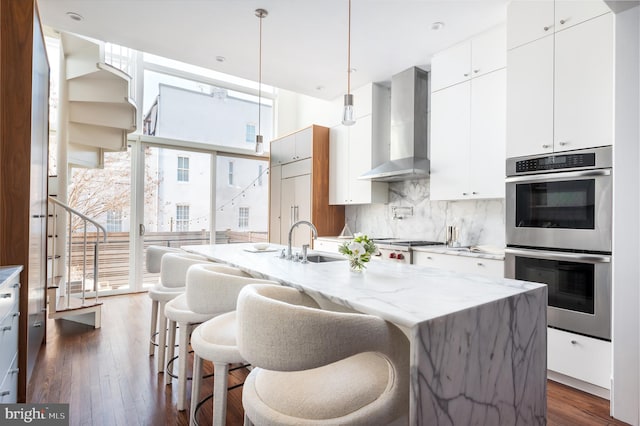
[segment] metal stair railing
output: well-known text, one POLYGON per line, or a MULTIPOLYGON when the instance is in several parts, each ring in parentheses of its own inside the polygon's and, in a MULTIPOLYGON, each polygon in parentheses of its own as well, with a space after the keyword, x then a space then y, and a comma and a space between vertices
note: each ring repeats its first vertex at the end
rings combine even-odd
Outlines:
POLYGON ((68 213, 67 266, 66 299, 67 308, 70 308, 71 292, 71 273, 72 243, 72 227, 73 214, 83 221, 83 246, 82 251, 83 255, 82 264, 82 277, 81 281, 82 289, 82 305, 85 306, 86 294, 86 278, 87 274, 86 270, 87 264, 87 228, 88 222, 96 228, 96 235, 94 247, 93 266, 93 290, 95 293, 95 301, 98 302, 98 278, 99 250, 100 244, 99 231, 103 234, 102 243, 107 243, 107 233, 105 228, 94 220, 88 217, 53 197, 49 196, 48 201, 52 203, 54 208, 53 215, 53 250, 54 260, 52 263, 52 276, 55 276, 55 261, 56 247, 57 207, 60 207, 68 213))

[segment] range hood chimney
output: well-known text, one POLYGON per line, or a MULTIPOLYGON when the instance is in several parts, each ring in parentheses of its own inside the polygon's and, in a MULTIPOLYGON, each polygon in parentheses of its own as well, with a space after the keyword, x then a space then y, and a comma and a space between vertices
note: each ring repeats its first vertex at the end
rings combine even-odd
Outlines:
POLYGON ((390 161, 386 162, 363 174, 359 179, 388 182, 424 178, 429 175, 428 143, 428 117, 427 113, 428 91, 428 73, 414 66, 392 77, 391 92, 391 123, 390 146, 390 161))

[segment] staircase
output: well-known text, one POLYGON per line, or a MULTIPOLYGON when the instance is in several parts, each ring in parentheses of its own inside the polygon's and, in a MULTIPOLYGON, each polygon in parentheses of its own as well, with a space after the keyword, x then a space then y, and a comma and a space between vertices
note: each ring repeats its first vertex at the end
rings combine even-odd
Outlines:
POLYGON ((127 134, 136 130, 137 108, 130 96, 131 77, 124 72, 104 62, 104 54, 100 45, 85 39, 68 34, 61 34, 61 44, 64 54, 64 72, 65 78, 61 89, 65 94, 67 145, 67 161, 70 166, 93 168, 103 167, 104 151, 123 151, 127 149, 127 134))
POLYGON ((100 248, 100 243, 107 243, 107 234, 104 227, 53 197, 49 196, 48 200, 51 207, 50 214, 53 231, 50 235, 53 241, 52 248, 52 253, 59 253, 57 243, 58 239, 57 226, 59 215, 59 210, 65 210, 67 217, 67 223, 72 223, 74 215, 82 221, 83 227, 83 252, 82 275, 80 280, 71 280, 71 249, 72 240, 70 231, 65 256, 68 260, 65 288, 61 295, 60 286, 63 276, 56 273, 59 264, 55 255, 51 256, 51 274, 53 278, 48 286, 47 291, 49 306, 49 318, 54 319, 62 318, 101 328, 101 310, 102 304, 98 299, 98 288, 97 283, 100 248), (91 244, 93 248, 93 261, 91 272, 87 271, 87 250, 91 244), (96 296, 91 303, 87 301, 87 289, 96 296), (88 230, 90 225, 95 230, 93 238, 89 237, 88 230))
POLYGON ((100 244, 107 241, 106 230, 94 220, 65 204, 67 198, 68 172, 72 167, 99 168, 104 167, 104 152, 127 151, 127 135, 136 130, 137 108, 131 97, 131 78, 128 74, 104 62, 104 45, 64 32, 61 36, 61 61, 58 136, 58 176, 51 176, 49 182, 49 215, 48 284, 49 318, 62 318, 91 325, 100 329, 102 303, 98 302, 99 282, 98 260, 100 253, 100 244), (70 260, 77 254, 72 248, 72 236, 71 223, 80 220, 83 239, 80 257, 82 261, 70 260))

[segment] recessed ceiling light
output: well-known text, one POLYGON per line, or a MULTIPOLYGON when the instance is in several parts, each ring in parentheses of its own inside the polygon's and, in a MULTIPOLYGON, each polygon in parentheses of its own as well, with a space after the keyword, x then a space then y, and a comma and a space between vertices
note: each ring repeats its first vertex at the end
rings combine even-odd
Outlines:
POLYGON ((73 12, 67 12, 66 15, 71 19, 75 21, 81 21, 84 19, 83 16, 77 13, 73 12))
POLYGON ((223 56, 216 56, 216 58, 215 58, 217 62, 225 62, 226 58, 223 56))
POLYGON ((442 22, 435 22, 431 24, 431 29, 435 31, 439 30, 443 28, 445 24, 442 22))
POLYGON ((355 68, 351 68, 348 70, 352 73, 358 72, 357 71, 357 69, 355 68))
POLYGON ((324 90, 324 86, 320 85, 317 85, 315 89, 319 91, 320 91, 324 90))

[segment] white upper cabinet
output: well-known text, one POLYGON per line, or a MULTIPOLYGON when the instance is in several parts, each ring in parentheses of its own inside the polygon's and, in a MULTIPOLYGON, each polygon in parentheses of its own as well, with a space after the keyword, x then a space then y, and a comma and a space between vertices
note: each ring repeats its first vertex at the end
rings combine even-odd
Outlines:
POLYGON ((431 200, 446 200, 504 198, 505 127, 506 113, 506 71, 502 69, 485 76, 432 93, 431 173, 430 180, 431 200))
POLYGON ((467 191, 470 126, 470 82, 465 82, 433 93, 431 99, 431 142, 430 199, 435 200, 462 199, 467 191))
POLYGON ((334 205, 384 203, 388 202, 388 184, 383 182, 373 182, 369 180, 359 180, 360 176, 380 164, 388 158, 390 126, 390 92, 389 88, 374 84, 369 84, 354 92, 354 98, 362 111, 373 111, 366 115, 358 117, 355 124, 351 126, 338 125, 331 128, 330 132, 329 181, 329 204, 334 205))
POLYGON ((513 0, 509 5, 507 11, 507 48, 511 49, 554 33, 554 1, 547 1, 513 0))
POLYGON ((272 141, 270 148, 270 160, 271 164, 285 164, 291 162, 310 158, 312 153, 311 151, 312 147, 313 131, 311 126, 300 131, 282 138, 272 141))
POLYGON ((596 0, 576 1, 578 0, 555 0, 555 31, 560 31, 611 11, 604 1, 596 0))
POLYGON ((507 142, 507 157, 514 157, 528 155, 534 153, 551 153, 553 149, 553 99, 554 95, 553 86, 554 75, 553 68, 553 37, 545 37, 508 52, 507 71, 507 142))
MULTIPOLYGON (((454 200, 504 197, 504 189, 506 105, 506 47, 504 26, 499 26, 469 40, 466 44, 471 47, 470 54, 470 76, 467 80, 438 90, 437 84, 433 84, 431 97, 430 196, 431 200, 454 200)), ((432 75, 442 74, 443 61, 436 61, 437 53, 432 62, 432 75)), ((449 56, 449 51, 442 53, 441 59, 449 56)))
POLYGON ((507 48, 511 49, 573 26, 609 12, 609 8, 603 0, 588 0, 584 1, 572 0, 550 1, 512 0, 508 7, 507 18, 507 48))
MULTIPOLYGON (((613 14, 607 13, 551 35, 508 51, 507 124, 507 157, 541 154, 592 147, 611 145, 613 140, 613 14)), ((518 2, 513 2, 511 7, 520 7, 518 2)))
POLYGON ((433 92, 505 67, 506 62, 505 47, 506 43, 505 27, 500 25, 475 37, 436 54, 432 57, 431 87, 433 92))
POLYGON ((431 86, 433 91, 439 90, 470 79, 471 59, 471 42, 464 42, 434 55, 432 59, 431 86))
POLYGON ((554 150, 560 151, 608 145, 613 143, 613 90, 614 86, 613 67, 613 17, 611 13, 588 21, 555 35, 555 67, 554 150))

